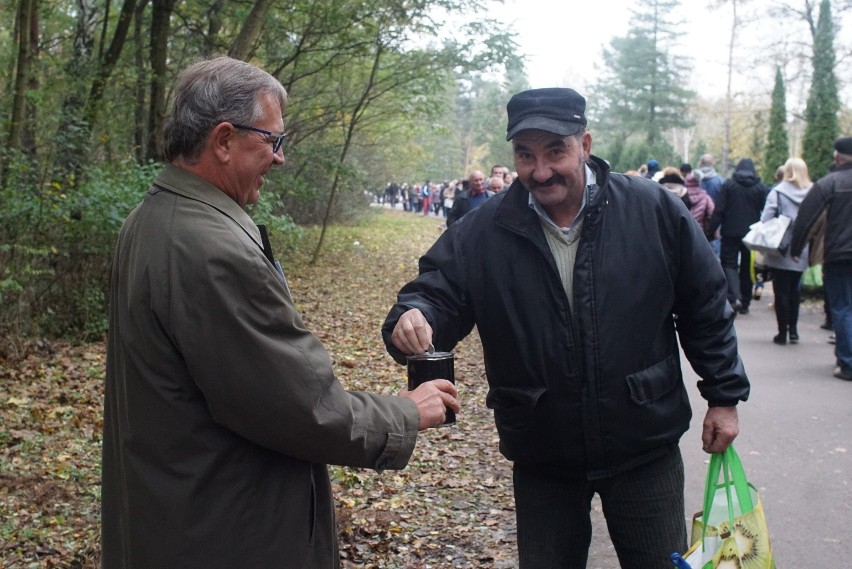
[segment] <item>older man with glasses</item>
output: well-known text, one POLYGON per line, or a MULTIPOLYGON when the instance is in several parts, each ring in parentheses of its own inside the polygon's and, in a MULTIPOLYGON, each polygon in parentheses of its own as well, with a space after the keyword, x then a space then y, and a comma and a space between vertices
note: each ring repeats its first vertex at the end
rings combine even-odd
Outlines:
POLYGON ((275 166, 283 165, 285 88, 269 74, 247 63, 224 57, 196 63, 178 78, 173 115, 165 130, 166 166, 121 229, 112 269, 104 419, 102 486, 102 561, 105 568, 201 568, 338 567, 334 511, 326 463, 378 469, 403 469, 412 454, 418 431, 443 423, 447 408, 458 411, 453 384, 441 379, 395 397, 345 391, 334 375, 329 355, 302 322, 264 232, 252 222, 242 207, 258 201, 265 176, 275 166))

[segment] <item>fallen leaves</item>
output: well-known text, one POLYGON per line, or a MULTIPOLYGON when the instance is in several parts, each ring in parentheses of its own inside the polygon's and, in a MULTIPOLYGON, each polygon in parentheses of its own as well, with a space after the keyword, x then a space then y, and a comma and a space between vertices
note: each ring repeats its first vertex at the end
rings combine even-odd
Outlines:
MULTIPOLYGON (((456 349, 456 375, 462 407, 456 426, 422 432, 409 465, 405 470, 379 472, 331 466, 338 520, 341 563, 344 569, 476 569, 506 569, 516 566, 514 519, 510 464, 500 455, 491 413, 484 405, 486 387, 479 341, 474 333, 456 349)), ((22 359, 0 362, 0 566, 7 568, 99 568, 100 453, 102 421, 103 344, 76 346, 37 342, 22 359)), ((307 326, 319 337, 333 358, 336 372, 347 389, 396 394, 406 385, 405 370, 386 354, 379 330, 399 288, 417 273, 417 259, 440 234, 440 219, 386 210, 368 223, 357 227, 333 228, 327 236, 329 250, 313 268, 302 258, 282 259, 293 294, 307 326)))

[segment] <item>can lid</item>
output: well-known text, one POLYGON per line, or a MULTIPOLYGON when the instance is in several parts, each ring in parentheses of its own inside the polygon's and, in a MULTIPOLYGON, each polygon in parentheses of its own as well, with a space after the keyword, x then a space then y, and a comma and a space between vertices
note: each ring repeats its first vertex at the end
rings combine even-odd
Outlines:
POLYGON ((453 358, 453 352, 440 352, 436 351, 434 352, 428 352, 420 354, 411 355, 407 356, 407 360, 440 360, 449 359, 453 358))

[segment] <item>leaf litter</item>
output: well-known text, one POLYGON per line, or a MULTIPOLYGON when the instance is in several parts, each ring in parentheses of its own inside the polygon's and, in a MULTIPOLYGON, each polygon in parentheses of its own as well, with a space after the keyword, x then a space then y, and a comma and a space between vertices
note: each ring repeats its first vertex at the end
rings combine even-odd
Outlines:
MULTIPOLYGON (((507 569, 516 566, 516 541, 510 465, 500 454, 491 412, 484 406, 486 387, 480 343, 475 332, 455 349, 457 382, 462 408, 456 425, 422 432, 407 468, 401 471, 376 471, 330 466, 338 520, 341 565, 345 569, 507 569)), ((0 359, 0 566, 8 569, 65 568, 84 569, 100 567, 100 466, 105 346, 103 342, 82 345, 32 340, 14 358, 0 359)), ((405 370, 388 356, 381 339, 380 326, 400 287, 417 273, 417 260, 441 233, 443 219, 388 210, 355 227, 335 227, 329 232, 326 251, 317 266, 310 266, 304 256, 283 259, 293 296, 307 326, 321 339, 334 361, 335 372, 347 389, 396 394, 406 385, 405 370)))

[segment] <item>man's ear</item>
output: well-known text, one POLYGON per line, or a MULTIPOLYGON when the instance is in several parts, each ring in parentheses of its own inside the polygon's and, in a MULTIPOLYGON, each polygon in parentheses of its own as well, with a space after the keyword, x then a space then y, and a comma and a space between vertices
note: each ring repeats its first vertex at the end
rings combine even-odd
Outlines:
POLYGON ((584 161, 588 161, 591 155, 592 137, 588 130, 583 133, 582 138, 582 144, 584 159, 584 161))
POLYGON ((236 130, 230 123, 222 122, 213 129, 208 137, 208 142, 214 154, 220 162, 225 163, 229 162, 234 149, 236 130))

